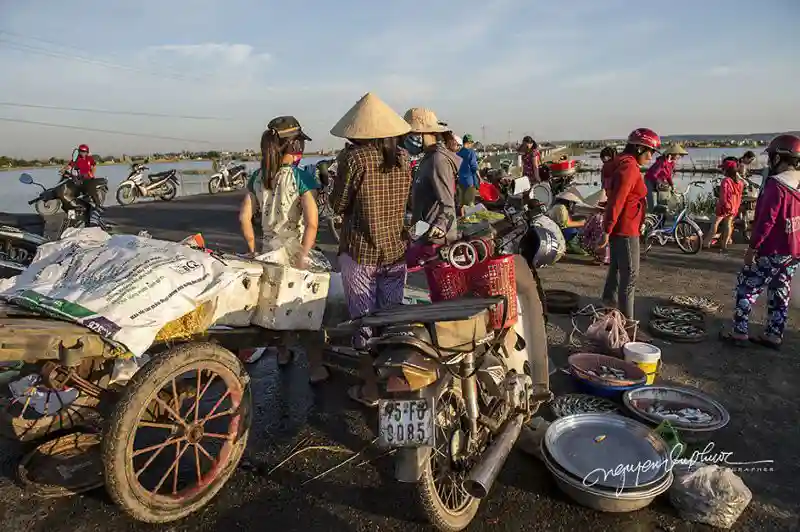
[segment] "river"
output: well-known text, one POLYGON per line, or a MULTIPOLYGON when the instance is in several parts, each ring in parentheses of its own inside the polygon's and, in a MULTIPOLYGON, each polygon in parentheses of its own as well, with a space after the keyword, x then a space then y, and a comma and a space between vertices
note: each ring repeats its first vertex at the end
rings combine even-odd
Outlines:
MULTIPOLYGON (((46 186, 51 185, 59 181, 55 166, 25 170, 15 169, 0 172, 0 212, 17 213, 32 213, 34 208, 26 203, 38 193, 38 187, 21 184, 18 179, 21 173, 27 172, 38 182, 46 186)), ((690 166, 693 162, 699 165, 708 164, 725 156, 741 156, 747 148, 713 148, 711 149, 688 149, 689 155, 682 161, 690 166)), ((109 190, 106 205, 116 204, 115 193, 117 187, 128 175, 130 168, 128 164, 99 165, 97 174, 108 179, 109 190)), ((179 195, 186 196, 206 193, 209 174, 188 174, 181 176, 179 195)), ((675 180, 677 188, 684 190, 692 180, 706 181, 704 188, 694 187, 690 190, 690 199, 711 191, 711 176, 705 175, 677 174, 675 180)), ((182 161, 173 163, 154 163, 149 165, 153 173, 175 168, 179 170, 211 170, 211 161, 182 161)), ((583 174, 579 177, 577 185, 582 194, 587 195, 597 190, 599 186, 599 174, 583 174)), ((575 158, 585 161, 589 164, 600 164, 595 152, 575 158)), ((314 156, 303 159, 302 164, 311 164, 327 157, 314 156)), ((254 170, 257 166, 257 162, 249 162, 247 167, 254 170)), ((753 166, 760 166, 759 161, 753 166)))

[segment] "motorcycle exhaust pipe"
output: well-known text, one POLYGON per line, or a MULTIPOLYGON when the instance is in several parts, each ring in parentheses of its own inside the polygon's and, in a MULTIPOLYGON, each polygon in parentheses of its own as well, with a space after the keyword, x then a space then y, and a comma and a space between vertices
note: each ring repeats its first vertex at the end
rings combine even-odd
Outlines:
POLYGON ((506 425, 486 451, 478 463, 471 471, 463 486, 465 490, 469 495, 478 499, 482 499, 486 497, 503 467, 521 432, 524 418, 522 414, 518 414, 508 421, 506 425))

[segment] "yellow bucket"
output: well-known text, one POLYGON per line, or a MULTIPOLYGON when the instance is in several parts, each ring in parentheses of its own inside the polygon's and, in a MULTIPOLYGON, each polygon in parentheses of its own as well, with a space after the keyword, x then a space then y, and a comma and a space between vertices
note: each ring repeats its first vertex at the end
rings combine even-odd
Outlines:
POLYGON ((624 359, 638 366, 647 376, 646 385, 652 385, 658 372, 661 358, 661 352, 659 348, 651 344, 640 342, 628 342, 623 347, 624 359))

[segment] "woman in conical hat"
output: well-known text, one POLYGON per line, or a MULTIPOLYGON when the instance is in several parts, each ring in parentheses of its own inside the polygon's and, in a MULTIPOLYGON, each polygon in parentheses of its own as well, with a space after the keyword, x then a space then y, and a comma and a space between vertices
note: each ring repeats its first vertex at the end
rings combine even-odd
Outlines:
MULTIPOLYGON (((405 257, 407 244, 404 235, 404 222, 408 192, 411 185, 411 173, 407 152, 398 145, 398 137, 409 132, 410 126, 394 111, 374 94, 368 92, 343 116, 331 130, 332 135, 350 140, 351 144, 337 159, 337 178, 331 200, 331 207, 335 213, 343 216, 343 225, 340 239, 339 260, 344 290, 350 315, 355 318, 382 308, 402 303, 407 272, 405 257)), ((364 353, 361 371, 365 384, 352 387, 347 393, 351 398, 365 405, 374 406, 377 402, 377 386, 371 358, 364 353)), ((365 349, 371 331, 363 329, 353 339, 354 348, 365 349)))

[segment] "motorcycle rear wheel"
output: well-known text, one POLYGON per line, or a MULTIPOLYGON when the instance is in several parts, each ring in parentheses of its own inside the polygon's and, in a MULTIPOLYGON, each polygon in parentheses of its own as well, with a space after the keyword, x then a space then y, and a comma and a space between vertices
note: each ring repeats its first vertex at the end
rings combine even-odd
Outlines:
POLYGON ((60 200, 56 199, 50 200, 42 200, 38 201, 34 204, 34 208, 37 213, 41 216, 50 216, 54 215, 59 211, 60 207, 60 200))
POLYGON ((176 197, 177 193, 177 187, 173 182, 169 181, 164 184, 162 188, 162 192, 159 196, 160 199, 164 201, 171 201, 176 197))
POLYGON ((436 442, 437 448, 432 450, 429 458, 424 465, 420 480, 416 485, 418 501, 425 516, 435 529, 445 532, 457 532, 466 528, 474 518, 479 508, 480 500, 467 494, 462 485, 467 473, 463 470, 452 472, 443 479, 440 469, 453 467, 453 463, 451 445, 455 432, 461 430, 462 439, 466 439, 460 422, 466 415, 466 407, 457 388, 451 387, 443 392, 436 402, 436 442))
POLYGON ((129 205, 135 202, 138 195, 136 187, 132 185, 121 185, 116 192, 116 198, 118 203, 123 206, 129 205))

